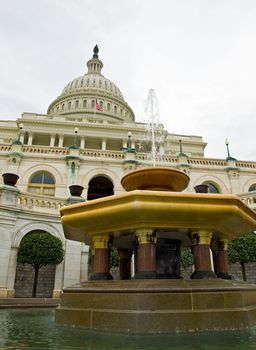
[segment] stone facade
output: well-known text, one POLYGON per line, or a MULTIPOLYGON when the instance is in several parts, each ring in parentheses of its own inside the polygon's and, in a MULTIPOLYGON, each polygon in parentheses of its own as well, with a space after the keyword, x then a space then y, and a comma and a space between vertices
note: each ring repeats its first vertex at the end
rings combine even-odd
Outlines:
MULTIPOLYGON (((53 291, 53 296, 58 296, 62 288, 87 278, 87 269, 88 247, 78 242, 72 242, 65 239, 60 219, 59 209, 64 205, 81 200, 93 199, 108 194, 110 182, 114 194, 122 193, 121 178, 131 170, 152 165, 152 144, 147 124, 137 122, 134 113, 115 84, 100 74, 104 64, 96 57, 87 62, 88 72, 68 83, 60 95, 50 105, 46 114, 24 113, 15 120, 0 121, 0 260, 1 264, 0 281, 0 298, 16 295, 14 289, 17 272, 16 254, 21 240, 26 234, 38 229, 51 233, 62 240, 65 253, 65 261, 56 267, 53 291), (3 185, 2 177, 3 173, 13 173, 20 176, 16 187, 3 185), (69 187, 74 184, 84 186, 82 198, 70 198, 69 187)), ((237 160, 231 157, 224 159, 204 158, 204 151, 206 144, 201 136, 174 134, 166 130, 163 125, 155 125, 156 165, 177 168, 190 175, 190 183, 186 191, 194 193, 194 186, 203 183, 210 184, 213 191, 236 194, 252 208, 256 209, 256 162, 237 160)))
MULTIPOLYGON (((28 297, 32 297, 33 286, 34 276, 34 270, 31 265, 25 264, 17 263, 15 282, 14 286, 15 292, 15 297, 21 297, 25 298, 28 297)), ((47 266, 43 267, 39 270, 38 278, 37 291, 37 297, 46 298, 51 298, 53 293, 54 287, 55 274, 56 266, 47 266)))

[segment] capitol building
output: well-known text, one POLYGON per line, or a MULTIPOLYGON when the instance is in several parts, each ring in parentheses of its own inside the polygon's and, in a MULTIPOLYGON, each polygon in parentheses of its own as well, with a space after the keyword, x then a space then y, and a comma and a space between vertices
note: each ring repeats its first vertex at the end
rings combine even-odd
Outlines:
POLYGON ((38 290, 39 296, 48 297, 59 297, 62 288, 86 279, 88 274, 88 247, 84 244, 65 239, 60 219, 60 208, 68 204, 95 199, 113 194, 125 192, 121 184, 121 179, 127 172, 142 167, 152 166, 152 158, 157 166, 178 168, 190 177, 190 182, 186 192, 193 192, 196 185, 207 184, 211 193, 235 194, 252 209, 256 210, 256 162, 234 159, 227 150, 227 159, 206 158, 203 153, 207 145, 201 136, 176 134, 170 132, 160 124, 154 124, 154 143, 151 137, 148 123, 137 122, 133 110, 125 100, 120 90, 113 82, 102 75, 103 64, 98 55, 98 48, 95 46, 92 58, 87 63, 87 70, 84 74, 68 83, 57 98, 50 103, 46 114, 24 113, 15 120, 0 120, 0 259, 1 263, 0 282, 0 298, 16 297, 26 297, 31 295, 32 271, 17 262, 17 253, 20 243, 24 236, 34 231, 47 232, 61 239, 65 252, 65 260, 55 267, 49 266, 42 269, 38 290), (16 174, 18 179, 15 187, 5 182, 3 174, 16 174), (77 196, 70 192, 71 185, 79 185, 83 191, 81 196, 77 196), (154 156, 151 149, 155 149, 154 156))

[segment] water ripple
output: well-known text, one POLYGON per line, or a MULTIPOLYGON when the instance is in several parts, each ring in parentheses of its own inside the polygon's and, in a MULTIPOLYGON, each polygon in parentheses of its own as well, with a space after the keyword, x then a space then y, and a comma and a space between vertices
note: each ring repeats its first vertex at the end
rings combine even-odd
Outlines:
POLYGON ((0 350, 10 349, 15 350, 87 350, 172 350, 249 350, 256 349, 256 328, 249 331, 198 333, 167 335, 162 335, 134 336, 122 334, 115 334, 91 332, 74 328, 57 326, 54 321, 54 311, 50 309, 12 309, 10 310, 0 310, 0 350))

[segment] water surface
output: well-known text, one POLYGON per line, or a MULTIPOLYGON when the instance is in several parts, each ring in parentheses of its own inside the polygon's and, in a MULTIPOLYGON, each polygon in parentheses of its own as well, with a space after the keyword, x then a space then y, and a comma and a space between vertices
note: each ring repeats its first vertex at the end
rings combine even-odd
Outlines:
POLYGON ((24 350, 43 350, 47 349, 54 350, 76 350, 80 349, 87 350, 167 350, 171 349, 180 350, 250 350, 256 349, 256 329, 248 331, 199 333, 167 335, 132 336, 121 334, 114 334, 93 332, 67 327, 57 326, 54 321, 54 310, 50 309, 11 309, 9 310, 0 310, 0 350, 7 349, 24 350))

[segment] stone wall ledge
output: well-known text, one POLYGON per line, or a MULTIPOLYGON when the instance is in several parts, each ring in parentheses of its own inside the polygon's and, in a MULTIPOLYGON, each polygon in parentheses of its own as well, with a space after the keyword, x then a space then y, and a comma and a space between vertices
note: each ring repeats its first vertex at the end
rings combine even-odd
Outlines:
POLYGON ((35 308, 48 307, 48 308, 52 307, 54 308, 58 306, 60 302, 60 298, 2 298, 4 299, 0 299, 0 309, 3 308, 31 308, 31 307, 35 308))

